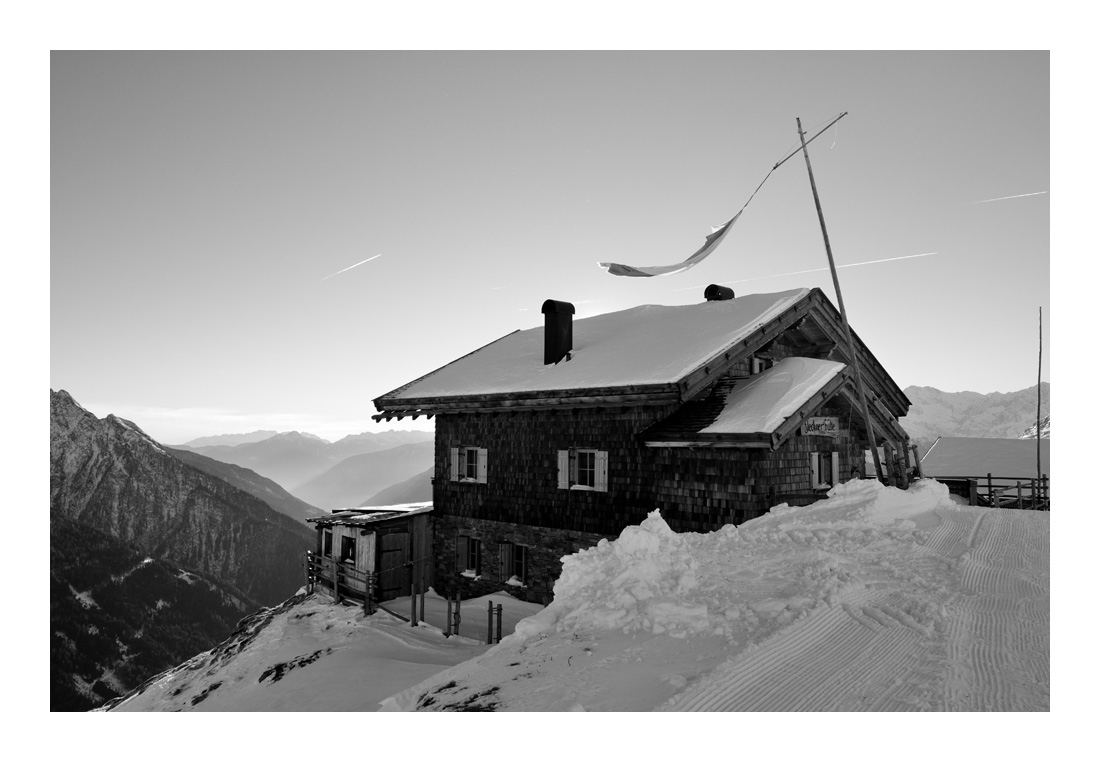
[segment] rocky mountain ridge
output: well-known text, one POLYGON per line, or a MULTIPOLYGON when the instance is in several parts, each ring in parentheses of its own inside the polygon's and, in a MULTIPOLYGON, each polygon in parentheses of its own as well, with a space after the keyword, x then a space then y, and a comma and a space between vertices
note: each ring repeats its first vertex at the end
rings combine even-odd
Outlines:
POLYGON ((90 526, 155 557, 167 560, 210 577, 238 592, 244 600, 260 605, 270 605, 285 599, 301 583, 301 552, 312 546, 314 534, 307 526, 277 512, 261 500, 178 460, 134 424, 111 415, 101 420, 77 404, 67 392, 51 390, 51 515, 90 526))
MULTIPOLYGON (((913 404, 907 415, 899 421, 923 455, 939 436, 1017 438, 1028 428, 1035 425, 1038 388, 1034 386, 1014 392, 982 394, 970 391, 956 392, 944 392, 933 387, 909 386, 903 391, 913 404)), ((1049 416, 1050 383, 1044 382, 1042 386, 1042 414, 1049 416)))
MULTIPOLYGON (((1041 431, 1040 437, 1046 439, 1050 439, 1050 415, 1048 414, 1042 418, 1039 424, 1041 431)), ((1020 435, 1019 439, 1036 439, 1036 425, 1032 425, 1020 435)))

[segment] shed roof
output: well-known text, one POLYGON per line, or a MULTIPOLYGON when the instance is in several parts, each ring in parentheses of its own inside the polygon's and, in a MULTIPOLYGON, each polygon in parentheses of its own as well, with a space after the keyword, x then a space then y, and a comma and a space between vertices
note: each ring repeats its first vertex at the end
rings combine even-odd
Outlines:
MULTIPOLYGON (((984 476, 991 473, 994 477, 1031 478, 1036 476, 1036 443, 1034 439, 1014 439, 959 437, 940 437, 921 459, 921 472, 927 476, 984 476)), ((1042 473, 1050 475, 1049 450, 1050 439, 1042 439, 1039 446, 1042 473)))
POLYGON ((730 300, 678 306, 646 305, 574 321, 572 358, 554 365, 543 365, 544 327, 514 332, 380 398, 395 401, 412 399, 502 394, 507 393, 675 384, 691 372, 779 315, 810 293, 810 289, 799 289, 770 294, 754 294, 730 300))
POLYGON ((433 511, 433 502, 423 502, 364 508, 353 508, 334 511, 329 515, 305 519, 308 522, 323 525, 337 524, 346 525, 366 525, 433 511))

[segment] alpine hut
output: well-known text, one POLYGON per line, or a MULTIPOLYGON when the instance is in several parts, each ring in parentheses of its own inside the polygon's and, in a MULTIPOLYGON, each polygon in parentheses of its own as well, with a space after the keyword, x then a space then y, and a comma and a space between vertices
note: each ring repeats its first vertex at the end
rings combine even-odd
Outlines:
MULTIPOLYGON (((434 587, 441 594, 483 595, 510 584, 518 597, 545 601, 561 569, 560 557, 613 537, 657 509, 675 531, 710 531, 760 515, 779 502, 804 505, 822 496, 832 485, 864 473, 864 453, 869 446, 839 312, 818 288, 742 296, 714 287, 703 303, 679 306, 643 306, 576 320, 570 303, 546 300, 544 328, 516 331, 374 400, 376 420, 435 415, 434 540, 434 587)), ((907 455, 909 439, 898 423, 911 403, 872 354, 853 332, 877 444, 907 455)))

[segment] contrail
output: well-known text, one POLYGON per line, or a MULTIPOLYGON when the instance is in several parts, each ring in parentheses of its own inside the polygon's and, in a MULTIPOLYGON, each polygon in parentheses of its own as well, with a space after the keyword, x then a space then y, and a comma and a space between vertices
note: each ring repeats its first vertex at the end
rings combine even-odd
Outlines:
POLYGON ((318 282, 323 282, 323 281, 340 274, 345 272, 367 262, 371 261, 381 256, 381 254, 379 254, 371 257, 339 271, 323 278, 318 282))
MULTIPOLYGON (((830 268, 817 268, 801 271, 765 276, 754 278, 721 282, 717 285, 726 285, 736 283, 742 283, 765 279, 817 272, 828 271, 830 268)), ((837 265, 837 269, 841 268, 858 266, 896 261, 900 260, 930 256, 938 252, 929 252, 925 253, 863 262, 837 265)), ((698 289, 699 286, 686 288, 674 289, 677 291, 698 289)))
POLYGON ((959 204, 958 206, 979 204, 1011 199, 1047 194, 1049 191, 1042 191, 1040 192, 1029 193, 989 199, 959 204))

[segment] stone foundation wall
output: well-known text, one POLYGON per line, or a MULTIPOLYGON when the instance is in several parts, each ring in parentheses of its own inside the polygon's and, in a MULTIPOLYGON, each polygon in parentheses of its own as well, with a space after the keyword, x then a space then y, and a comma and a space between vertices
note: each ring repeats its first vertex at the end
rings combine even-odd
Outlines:
POLYGON ((496 521, 441 515, 434 516, 434 588, 440 595, 451 597, 458 592, 464 600, 504 590, 517 599, 546 604, 552 600, 552 587, 562 570, 561 557, 598 544, 601 535, 496 521), (501 573, 499 551, 501 543, 512 543, 527 547, 527 580, 523 588, 505 584, 511 572, 501 573), (475 538, 481 542, 482 556, 481 574, 479 579, 466 578, 457 567, 456 541, 459 536, 475 538))

